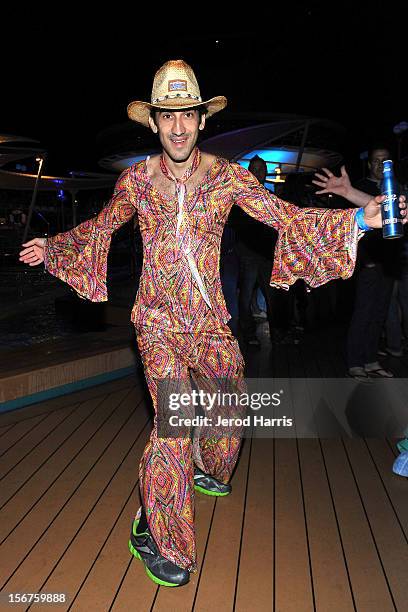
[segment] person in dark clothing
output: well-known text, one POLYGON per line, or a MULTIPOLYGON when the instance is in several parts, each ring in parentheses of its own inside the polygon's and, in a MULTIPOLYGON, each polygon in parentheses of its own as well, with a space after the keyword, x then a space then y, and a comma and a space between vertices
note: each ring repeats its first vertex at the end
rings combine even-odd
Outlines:
MULTIPOLYGON (((347 336, 347 352, 348 374, 358 379, 363 379, 369 377, 393 377, 393 373, 383 368, 378 361, 378 351, 382 331, 387 315, 391 299, 393 285, 398 271, 399 252, 402 244, 397 240, 384 240, 382 236, 382 230, 378 229, 366 234, 359 242, 358 250, 355 304, 353 313, 347 336)), ((383 161, 390 158, 390 151, 385 148, 374 148, 369 152, 368 163, 369 175, 356 184, 359 189, 373 196, 380 194, 382 176, 383 161)))
MULTIPOLYGON (((305 284, 302 280, 298 280, 293 286, 289 287, 288 291, 281 291, 272 287, 272 323, 273 327, 272 338, 274 343, 281 344, 299 344, 306 322, 307 297, 305 284)), ((294 202, 299 207, 315 206, 306 190, 305 181, 305 177, 298 173, 294 172, 288 174, 285 181, 281 187, 279 195, 282 199, 294 202)))
POLYGON ((393 357, 403 357, 405 345, 408 337, 408 233, 404 227, 404 235, 399 242, 400 249, 398 255, 399 255, 396 278, 393 285, 391 300, 385 325, 385 347, 378 353, 381 355, 389 355, 393 357))
MULTIPOLYGON (((237 251, 239 258, 239 325, 244 341, 253 346, 259 346, 259 341, 256 335, 256 324, 251 307, 251 303, 255 287, 258 283, 264 295, 266 303, 268 319, 271 335, 273 328, 272 293, 270 281, 273 266, 274 248, 277 238, 277 232, 272 228, 257 221, 240 210, 236 210, 233 214, 232 222, 236 230, 237 240, 237 251)), ((257 179, 263 185, 267 174, 267 163, 261 158, 254 155, 249 165, 249 170, 257 179)))

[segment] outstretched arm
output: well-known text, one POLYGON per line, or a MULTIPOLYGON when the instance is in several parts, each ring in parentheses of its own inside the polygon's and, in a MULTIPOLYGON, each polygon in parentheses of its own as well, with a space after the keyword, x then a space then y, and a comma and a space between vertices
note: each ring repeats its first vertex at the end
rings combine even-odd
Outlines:
MULTIPOLYGON (((264 188, 252 174, 237 164, 231 164, 234 202, 252 217, 277 229, 280 235, 275 249, 274 265, 270 284, 288 289, 297 279, 304 279, 309 286, 316 287, 336 278, 346 279, 353 274, 356 259, 358 239, 363 235, 356 222, 357 209, 335 210, 319 208, 300 208, 279 198, 264 188)), ((364 221, 368 227, 381 227, 381 203, 384 197, 380 196, 369 201, 364 210, 364 221)), ((400 207, 405 208, 405 202, 401 201, 400 207)))
POLYGON ((352 186, 347 172, 344 165, 341 168, 341 175, 337 178, 328 168, 322 168, 320 172, 315 173, 316 178, 312 182, 321 189, 315 193, 320 194, 326 194, 330 193, 341 196, 356 206, 364 208, 373 197, 357 189, 352 186))
POLYGON ((136 199, 135 188, 130 175, 130 169, 126 169, 120 176, 115 186, 113 197, 97 216, 79 225, 67 232, 61 233, 46 239, 35 239, 23 245, 25 249, 20 253, 20 260, 31 265, 36 265, 44 261, 47 271, 56 276, 73 287, 81 297, 98 302, 107 300, 106 276, 107 268, 107 257, 113 232, 132 218, 136 211, 136 199))
MULTIPOLYGON (((364 208, 364 220, 370 228, 382 228, 381 205, 386 196, 379 196, 374 198, 370 195, 357 189, 352 186, 347 172, 344 165, 341 168, 341 175, 337 178, 328 168, 322 168, 324 174, 314 173, 318 180, 312 180, 314 184, 322 188, 317 194, 322 194, 331 193, 343 197, 356 206, 364 208)), ((402 217, 406 217, 406 209, 405 196, 400 196, 399 203, 402 217)), ((403 223, 408 222, 404 218, 403 223)))
POLYGON ((36 238, 22 244, 25 248, 19 253, 19 260, 24 263, 28 264, 30 266, 34 266, 38 265, 44 261, 44 252, 46 240, 45 238, 36 238))

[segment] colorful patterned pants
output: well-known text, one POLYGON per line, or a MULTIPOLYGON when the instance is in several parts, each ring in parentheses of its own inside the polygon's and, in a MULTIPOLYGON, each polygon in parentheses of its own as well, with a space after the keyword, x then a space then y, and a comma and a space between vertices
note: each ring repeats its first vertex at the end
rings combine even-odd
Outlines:
MULTIPOLYGON (((140 492, 150 531, 162 555, 177 565, 192 572, 196 571, 196 550, 194 520, 194 464, 206 473, 225 483, 229 481, 238 457, 241 440, 242 429, 232 429, 225 435, 225 429, 209 430, 204 427, 204 433, 179 437, 161 437, 157 427, 157 413, 163 379, 182 380, 183 391, 191 390, 191 378, 196 388, 216 391, 221 381, 227 381, 231 388, 242 392, 245 388, 243 375, 244 363, 238 343, 226 325, 222 325, 217 333, 176 333, 165 331, 156 331, 143 328, 137 330, 137 340, 155 413, 153 430, 140 462, 140 492)), ((228 407, 229 414, 239 415, 240 408, 228 407)))

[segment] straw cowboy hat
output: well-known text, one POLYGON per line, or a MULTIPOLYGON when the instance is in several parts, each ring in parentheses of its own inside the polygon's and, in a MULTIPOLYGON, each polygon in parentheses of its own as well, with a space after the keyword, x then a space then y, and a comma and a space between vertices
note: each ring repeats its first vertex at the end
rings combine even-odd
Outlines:
POLYGON ((163 65, 156 73, 154 78, 151 99, 151 103, 140 101, 135 101, 130 103, 127 108, 128 115, 131 120, 138 122, 148 127, 150 113, 152 109, 164 109, 180 111, 184 108, 194 108, 202 105, 206 107, 208 117, 223 109, 227 104, 227 99, 223 96, 214 97, 206 101, 202 100, 198 84, 194 73, 191 67, 182 60, 170 60, 163 65))

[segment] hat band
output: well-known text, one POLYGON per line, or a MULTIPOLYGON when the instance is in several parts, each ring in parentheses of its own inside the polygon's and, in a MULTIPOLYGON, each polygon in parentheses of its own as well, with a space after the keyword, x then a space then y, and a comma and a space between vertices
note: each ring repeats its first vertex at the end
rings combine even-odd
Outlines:
POLYGON ((191 94, 188 93, 183 95, 179 93, 176 94, 168 95, 167 95, 152 99, 152 104, 154 104, 165 100, 172 99, 183 98, 187 98, 196 100, 200 102, 202 102, 202 98, 199 96, 195 96, 191 94))

